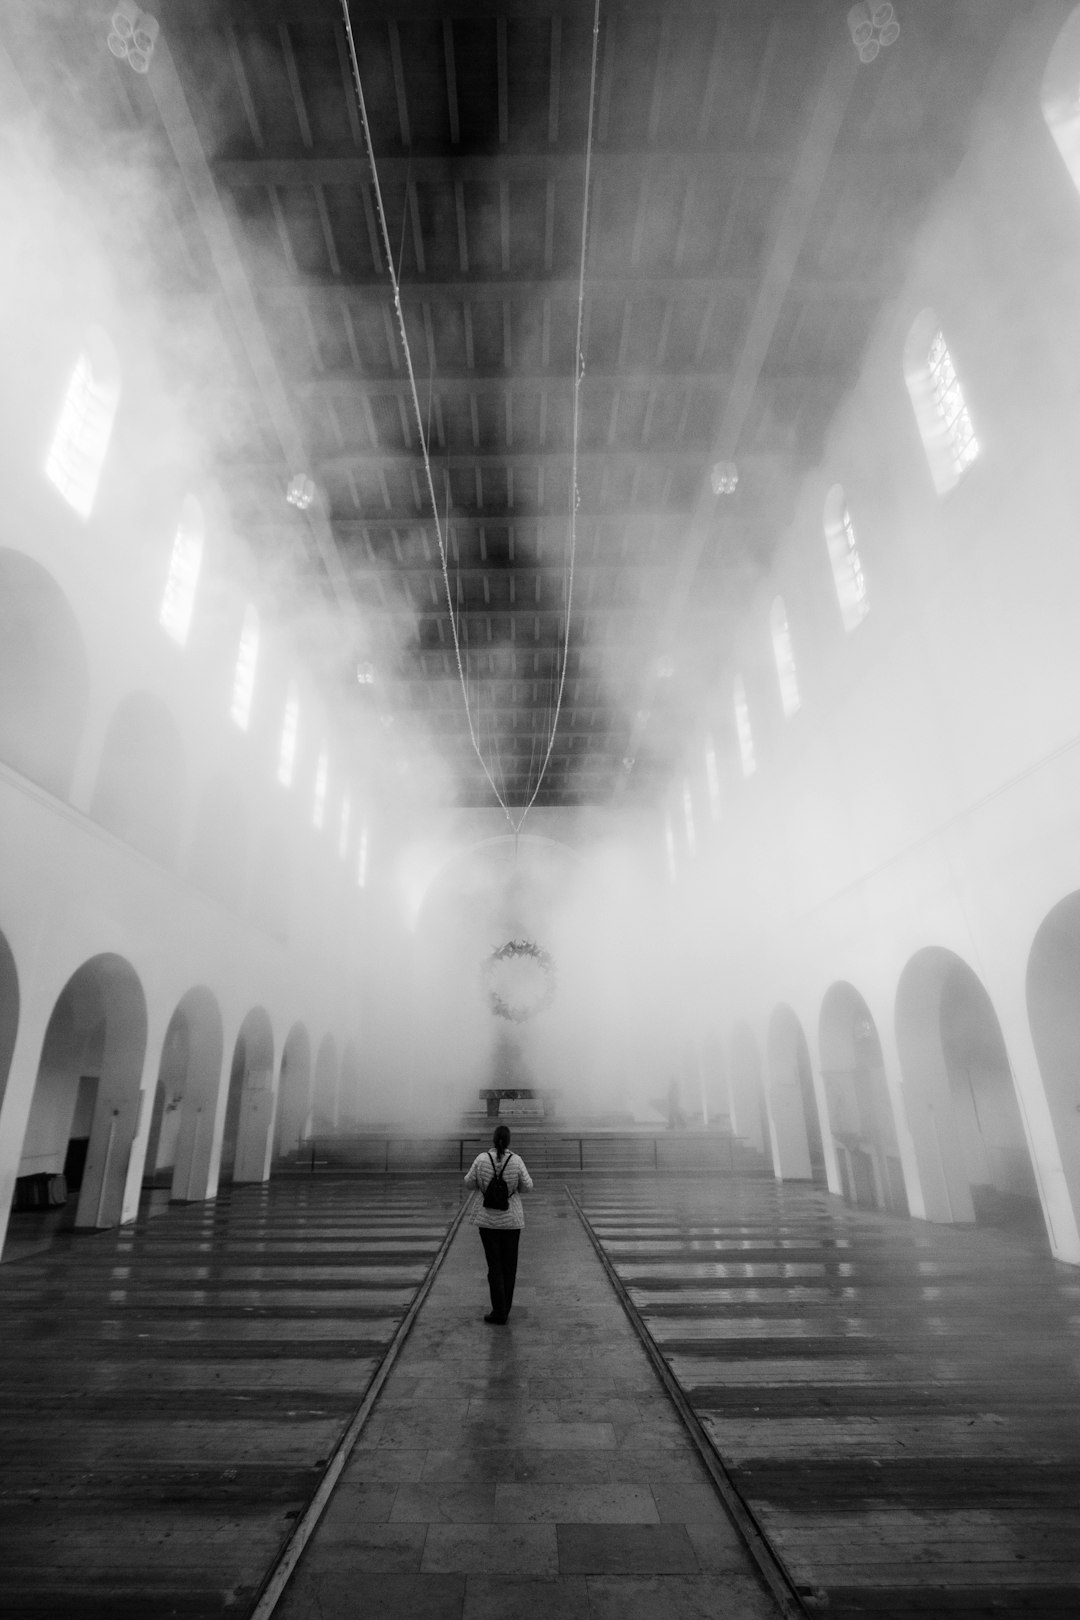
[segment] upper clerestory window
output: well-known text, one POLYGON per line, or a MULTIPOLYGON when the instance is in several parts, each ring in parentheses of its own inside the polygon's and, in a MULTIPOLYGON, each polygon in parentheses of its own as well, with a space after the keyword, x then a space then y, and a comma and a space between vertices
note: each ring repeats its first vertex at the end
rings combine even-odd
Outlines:
POLYGON ((835 484, 826 497, 823 514, 823 526, 829 554, 837 597, 846 631, 851 632, 862 622, 869 610, 869 596, 852 517, 842 486, 835 484))
POLYGON ((85 520, 91 515, 104 465, 121 392, 121 375, 115 347, 103 328, 92 326, 86 333, 85 342, 72 371, 45 464, 45 474, 76 513, 85 520))
POLYGON ((934 484, 939 496, 954 488, 980 454, 980 446, 954 360, 937 317, 931 309, 925 309, 913 323, 905 346, 904 363, 905 377, 934 484))

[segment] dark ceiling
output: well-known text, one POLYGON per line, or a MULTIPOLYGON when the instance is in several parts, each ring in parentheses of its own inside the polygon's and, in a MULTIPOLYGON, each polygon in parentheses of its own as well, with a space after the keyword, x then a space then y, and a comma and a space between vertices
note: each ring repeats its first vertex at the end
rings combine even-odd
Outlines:
POLYGON ((797 477, 814 462, 882 304, 899 289, 913 227, 962 154, 972 108, 1015 6, 1000 0, 896 0, 901 36, 868 65, 858 61, 843 4, 822 0, 604 0, 600 9, 584 288, 575 573, 568 597, 575 347, 594 11, 591 0, 351 0, 350 15, 446 550, 444 578, 339 0, 161 0, 161 34, 145 76, 107 52, 109 6, 25 3, 4 44, 30 99, 56 106, 56 79, 34 42, 47 26, 78 90, 62 113, 141 135, 167 185, 184 253, 171 252, 172 276, 209 289, 233 357, 235 429, 223 468, 239 524, 267 557, 289 552, 308 589, 332 601, 354 650, 343 678, 370 663, 375 682, 354 699, 375 702, 443 756, 460 805, 505 803, 571 806, 659 796, 706 715, 736 617, 790 513, 797 477), (318 494, 302 519, 283 499, 293 474, 309 473, 318 494), (736 493, 716 496, 709 472, 722 461, 738 467, 736 493), (566 674, 554 743, 542 779, 566 648, 566 674))

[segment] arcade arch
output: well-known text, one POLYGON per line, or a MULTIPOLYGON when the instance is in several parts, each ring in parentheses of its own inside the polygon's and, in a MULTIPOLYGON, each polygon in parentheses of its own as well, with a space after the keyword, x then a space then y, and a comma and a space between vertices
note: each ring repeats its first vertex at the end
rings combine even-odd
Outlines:
POLYGON ((975 973, 958 955, 942 947, 927 947, 913 955, 900 977, 896 1005, 896 1029, 910 1125, 929 1218, 955 1223, 1015 1224, 1027 1227, 1041 1221, 1037 1186, 1002 1033, 989 996, 975 973))
POLYGON ((127 1168, 139 1121, 141 1080, 147 1038, 147 1012, 144 992, 132 966, 120 956, 109 953, 90 958, 71 976, 54 1005, 45 1034, 22 1147, 19 1175, 65 1172, 79 1194, 74 1224, 88 1229, 118 1224, 122 1217, 127 1168))
POLYGON ((1066 897, 1049 912, 1034 937, 1027 968, 1027 1003, 1030 1028, 1072 1207, 1080 1215, 1080 1095, 1077 1088, 1077 1076, 1080 1072, 1080 890, 1066 897))
POLYGON ((196 986, 180 999, 167 1028, 160 1057, 153 1113, 145 1163, 145 1179, 163 1179, 167 1174, 173 1201, 189 1201, 205 1195, 209 1179, 215 1109, 221 1078, 223 1047, 223 1024, 218 1002, 208 987, 196 986))
POLYGON ((728 1072, 732 1132, 762 1153, 773 1169, 773 1157, 761 1064, 757 1043, 748 1025, 740 1024, 734 1028, 729 1044, 730 1058, 728 1072))
POLYGON ((312 1103, 311 1043, 304 1024, 298 1023, 291 1028, 284 1045, 279 1080, 276 1137, 276 1156, 281 1157, 294 1152, 308 1134, 312 1103))
POLYGON ((799 1020, 789 1006, 781 1005, 774 1010, 768 1026, 766 1058, 777 1158, 777 1173, 783 1179, 811 1180, 822 1188, 827 1185, 825 1158, 808 1046, 799 1020))
POLYGON ((0 1106, 3 1102, 18 1028, 20 1006, 19 982, 14 956, 4 935, 0 931, 0 1106))
POLYGON ((247 1014, 236 1040, 232 1058, 220 1161, 220 1176, 236 1184, 265 1181, 269 1172, 274 1100, 273 1070, 274 1054, 273 1036, 269 1016, 262 1007, 255 1007, 247 1014))
POLYGON ((336 1045, 331 1035, 326 1035, 320 1044, 316 1060, 313 1103, 312 1133, 316 1134, 331 1132, 336 1128, 338 1120, 339 1090, 339 1069, 336 1045))
POLYGON ((830 1129, 835 1146, 843 1196, 858 1207, 883 1209, 907 1215, 908 1203, 891 1100, 889 1095, 879 1037, 867 1005, 853 985, 842 981, 833 984, 824 996, 819 1023, 819 1045, 830 1129))

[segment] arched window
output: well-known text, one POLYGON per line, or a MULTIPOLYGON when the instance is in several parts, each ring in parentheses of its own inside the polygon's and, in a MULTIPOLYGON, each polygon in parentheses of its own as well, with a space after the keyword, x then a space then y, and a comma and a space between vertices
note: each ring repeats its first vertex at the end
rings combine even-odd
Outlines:
POLYGON ((45 464, 45 474, 80 517, 87 519, 92 511, 107 452, 121 391, 121 375, 115 348, 102 328, 94 326, 90 328, 72 373, 45 464))
POLYGON ((796 714, 802 705, 790 632, 783 599, 779 596, 774 599, 770 614, 770 624, 774 656, 784 716, 790 718, 796 714))
POLYGON ((1080 7, 1076 7, 1071 14, 1058 36, 1047 63, 1042 86, 1041 102, 1044 119, 1075 186, 1080 191, 1080 7))
POLYGON ((737 676, 734 682, 733 693, 734 713, 742 767, 744 777, 751 777, 756 769, 756 758, 750 717, 744 682, 741 676, 737 676))
POLYGON ((846 631, 852 631, 862 622, 869 610, 868 591, 850 511, 842 487, 836 483, 827 495, 824 508, 823 524, 838 600, 846 631))
POLYGON ((932 310, 926 309, 918 316, 909 331, 904 358, 905 377, 935 487, 939 495, 947 494, 979 456, 980 448, 958 374, 940 324, 932 310))
POLYGON ((174 537, 159 617, 162 628, 180 646, 185 645, 189 633, 204 548, 204 519, 200 503, 190 495, 184 499, 174 537))
POLYGON ((705 750, 705 771, 711 817, 714 823, 718 823, 721 815, 722 800, 717 758, 714 739, 711 734, 706 737, 705 750))
POLYGON ((347 789, 342 799, 338 846, 339 858, 344 860, 348 851, 351 826, 351 798, 347 789))
POLYGON ((299 717, 299 699, 295 682, 290 682, 288 686, 280 739, 277 777, 280 784, 287 787, 292 784, 295 770, 299 717))
POLYGON ((235 666, 230 711, 231 719, 243 730, 247 730, 252 710, 259 645, 260 630, 258 613, 254 605, 249 603, 245 611, 235 666))
POLYGON ((315 829, 321 831, 324 825, 328 782, 328 752, 327 745, 324 740, 320 747, 316 769, 312 808, 312 819, 315 829))

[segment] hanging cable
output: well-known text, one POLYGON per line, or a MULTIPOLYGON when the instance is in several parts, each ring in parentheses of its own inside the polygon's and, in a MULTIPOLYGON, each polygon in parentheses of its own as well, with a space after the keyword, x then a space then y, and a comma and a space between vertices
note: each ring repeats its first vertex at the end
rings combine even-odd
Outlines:
MULTIPOLYGON (((578 487, 578 451, 581 383, 584 375, 583 335, 586 252, 598 55, 600 0, 595 0, 585 161, 575 351, 567 577, 562 666, 550 735, 535 786, 516 822, 484 758, 472 713, 449 574, 447 548, 434 488, 429 448, 403 312, 399 273, 395 265, 360 72, 348 0, 341 0, 343 20, 365 146, 371 173, 377 216, 391 283, 395 311, 424 464, 425 475, 435 527, 448 614, 450 619, 457 671, 471 744, 496 798, 516 836, 537 797, 552 754, 565 685, 568 662, 576 544, 576 521, 580 498, 578 487)), ((406 190, 405 211, 410 203, 406 190)))

